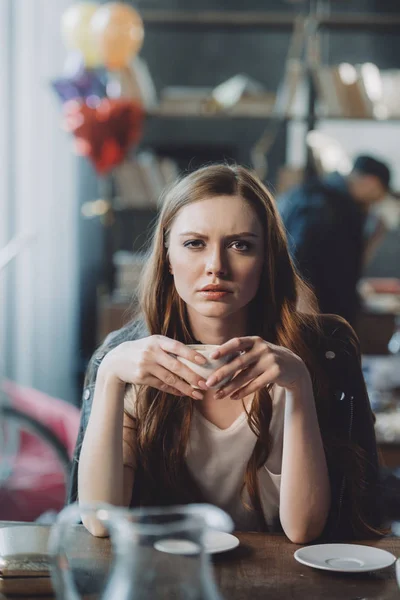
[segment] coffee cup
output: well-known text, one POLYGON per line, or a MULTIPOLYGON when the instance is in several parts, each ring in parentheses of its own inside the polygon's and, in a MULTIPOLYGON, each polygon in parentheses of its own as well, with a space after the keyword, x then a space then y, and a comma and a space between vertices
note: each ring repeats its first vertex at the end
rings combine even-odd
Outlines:
MULTIPOLYGON (((188 345, 188 348, 195 350, 198 353, 204 356, 208 361, 204 364, 200 365, 180 356, 176 356, 178 360, 187 366, 193 371, 206 380, 217 370, 224 365, 232 361, 238 354, 234 353, 215 359, 210 357, 215 351, 219 349, 219 345, 188 345)), ((228 376, 213 386, 209 389, 218 390, 231 380, 233 376, 228 376)), ((192 386, 198 389, 197 386, 192 386)))
POLYGON ((31 555, 47 555, 47 547, 49 535, 49 527, 41 525, 21 525, 17 526, 7 526, 0 529, 0 556, 31 555))

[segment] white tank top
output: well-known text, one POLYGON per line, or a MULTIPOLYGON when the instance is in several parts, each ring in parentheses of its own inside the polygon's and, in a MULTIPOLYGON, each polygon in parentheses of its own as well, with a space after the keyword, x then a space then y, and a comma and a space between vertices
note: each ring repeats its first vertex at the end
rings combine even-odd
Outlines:
MULTIPOLYGON (((244 502, 250 504, 249 497, 246 490, 241 494, 242 487, 247 464, 256 444, 256 437, 248 425, 246 412, 242 413, 228 429, 221 429, 209 421, 195 409, 193 415, 186 460, 190 472, 208 501, 224 509, 233 518, 236 528, 243 531, 255 529, 257 522, 253 511, 246 510, 244 502)), ((258 473, 258 478, 261 502, 266 522, 271 526, 279 513, 280 485, 282 461, 285 401, 285 390, 275 384, 271 391, 273 410, 270 426, 271 448, 268 460, 258 473)))

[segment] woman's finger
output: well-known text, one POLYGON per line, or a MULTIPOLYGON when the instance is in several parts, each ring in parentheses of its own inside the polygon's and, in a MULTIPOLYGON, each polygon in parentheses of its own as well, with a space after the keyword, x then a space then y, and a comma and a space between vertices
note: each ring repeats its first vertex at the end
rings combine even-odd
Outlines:
POLYGON ((220 358, 227 355, 238 352, 247 351, 253 347, 255 342, 255 338, 250 337, 246 336, 247 337, 240 337, 234 338, 223 344, 211 355, 211 358, 214 359, 220 358))
POLYGON ((223 388, 219 389, 215 395, 215 398, 220 399, 228 396, 232 397, 234 393, 258 377, 262 372, 258 364, 254 364, 253 366, 248 368, 241 372, 232 380, 226 385, 223 388))
POLYGON ((235 400, 239 400, 244 398, 249 395, 254 393, 260 389, 266 387, 269 383, 273 383, 275 379, 274 372, 276 375, 276 371, 273 367, 269 372, 263 373, 256 378, 247 385, 231 395, 231 398, 235 400))
POLYGON ((190 348, 184 344, 176 340, 173 340, 167 337, 163 336, 157 336, 160 347, 166 352, 185 358, 190 361, 199 364, 204 364, 208 361, 203 355, 190 348))
POLYGON ((146 385, 147 385, 154 388, 169 394, 177 396, 182 397, 182 393, 177 389, 173 387, 169 386, 162 381, 155 377, 151 376, 149 376, 146 385))
POLYGON ((231 378, 239 371, 247 369, 254 363, 258 361, 260 350, 251 350, 248 352, 244 352, 228 363, 222 366, 207 379, 206 383, 209 388, 217 386, 220 382, 226 378, 231 378))
MULTIPOLYGON (((162 365, 156 364, 152 369, 151 375, 161 381, 164 386, 177 389, 180 393, 180 395, 191 397, 198 400, 203 399, 203 395, 201 390, 197 390, 192 388, 189 384, 170 371, 164 368, 162 365)), ((161 389, 158 385, 156 389, 161 389)), ((147 381, 144 383, 147 384, 147 381)))
POLYGON ((185 365, 174 355, 167 353, 160 349, 160 350, 156 355, 158 363, 165 367, 170 372, 176 375, 194 387, 198 387, 204 390, 208 389, 205 382, 205 379, 203 378, 188 366, 185 365))

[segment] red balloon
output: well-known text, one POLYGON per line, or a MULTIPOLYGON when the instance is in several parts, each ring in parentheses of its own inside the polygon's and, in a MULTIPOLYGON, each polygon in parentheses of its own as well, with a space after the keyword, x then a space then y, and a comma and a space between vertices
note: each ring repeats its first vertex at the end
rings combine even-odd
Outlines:
POLYGON ((142 105, 135 100, 119 99, 106 99, 100 101, 94 106, 89 106, 81 100, 74 100, 64 104, 65 126, 75 137, 75 149, 78 154, 88 156, 99 174, 105 174, 123 161, 132 145, 139 142, 142 134, 145 113, 142 105))

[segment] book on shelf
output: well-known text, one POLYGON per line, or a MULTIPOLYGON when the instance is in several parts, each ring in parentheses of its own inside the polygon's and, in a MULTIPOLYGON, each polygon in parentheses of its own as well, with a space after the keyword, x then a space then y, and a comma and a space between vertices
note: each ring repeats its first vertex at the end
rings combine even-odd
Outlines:
POLYGON ((275 94, 264 90, 261 85, 245 76, 240 75, 234 77, 215 88, 195 86, 168 86, 161 91, 159 105, 150 113, 162 116, 208 116, 267 117, 271 115, 275 100, 275 94))
POLYGON ((137 290, 142 271, 146 260, 146 254, 139 252, 132 252, 120 250, 115 252, 112 259, 115 269, 115 287, 112 298, 121 302, 125 300, 129 301, 135 294, 137 290))
POLYGON ((367 94, 365 88, 364 82, 359 70, 351 65, 348 66, 354 69, 354 77, 351 77, 347 80, 340 67, 335 68, 335 73, 338 73, 337 84, 341 87, 344 100, 344 110, 347 117, 352 118, 373 118, 373 104, 367 94))
POLYGON ((116 188, 116 196, 114 204, 116 209, 120 210, 132 208, 139 209, 145 209, 152 206, 153 199, 148 196, 148 191, 146 187, 143 174, 139 164, 136 159, 126 160, 120 165, 115 168, 114 173, 116 188))
POLYGON ((400 105, 398 100, 400 93, 400 70, 396 69, 386 70, 381 70, 375 65, 369 63, 362 65, 352 65, 346 63, 339 65, 331 66, 321 65, 313 68, 313 79, 317 94, 318 114, 323 117, 333 117, 369 119, 378 119, 382 120, 400 118, 400 105))
POLYGON ((164 189, 172 183, 178 176, 178 168, 176 163, 171 158, 165 157, 159 157, 154 153, 150 151, 142 151, 126 160, 114 170, 116 189, 116 197, 114 202, 114 206, 117 210, 132 209, 146 210, 147 209, 157 209, 161 201, 164 189))
POLYGON ((392 69, 390 70, 381 71, 381 79, 382 93, 379 105, 383 114, 381 115, 389 118, 400 118, 400 105, 399 101, 400 93, 400 70, 392 69))
POLYGON ((351 118, 373 118, 373 104, 367 93, 362 75, 358 69, 352 65, 339 65, 337 66, 319 66, 313 69, 313 78, 317 93, 320 116, 351 118))

